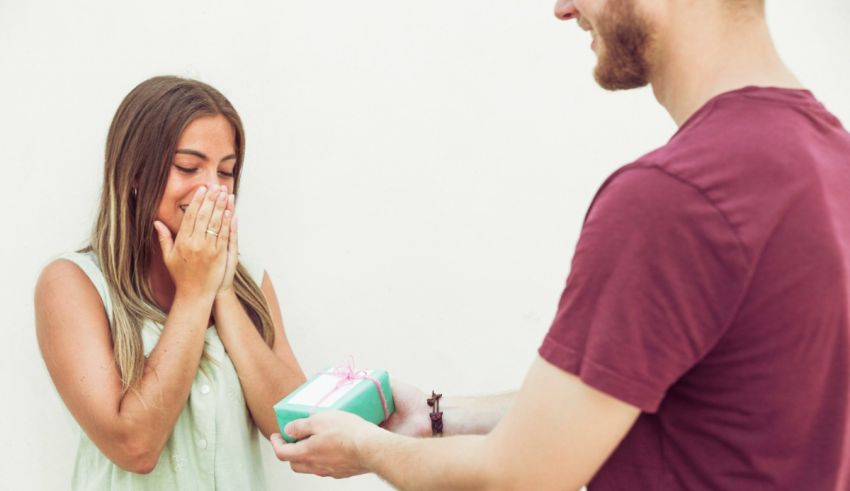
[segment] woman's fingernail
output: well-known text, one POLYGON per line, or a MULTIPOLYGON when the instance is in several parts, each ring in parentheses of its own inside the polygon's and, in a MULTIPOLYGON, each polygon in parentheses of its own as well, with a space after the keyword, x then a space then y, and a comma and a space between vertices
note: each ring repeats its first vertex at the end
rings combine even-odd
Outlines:
POLYGON ((204 186, 200 186, 196 192, 196 196, 201 196, 206 193, 206 187, 204 186))

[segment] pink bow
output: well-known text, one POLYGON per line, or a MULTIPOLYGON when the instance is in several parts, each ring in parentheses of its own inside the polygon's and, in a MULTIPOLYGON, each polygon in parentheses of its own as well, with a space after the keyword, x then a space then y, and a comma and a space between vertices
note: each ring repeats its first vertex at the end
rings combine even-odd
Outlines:
POLYGON ((339 365, 329 371, 321 372, 321 374, 329 375, 340 378, 333 389, 322 397, 314 406, 318 407, 330 396, 338 390, 353 383, 357 383, 361 380, 370 380, 375 384, 380 398, 384 415, 383 421, 387 420, 389 416, 388 408, 385 396, 380 381, 377 379, 368 375, 368 372, 354 368, 353 358, 349 358, 348 363, 339 365))

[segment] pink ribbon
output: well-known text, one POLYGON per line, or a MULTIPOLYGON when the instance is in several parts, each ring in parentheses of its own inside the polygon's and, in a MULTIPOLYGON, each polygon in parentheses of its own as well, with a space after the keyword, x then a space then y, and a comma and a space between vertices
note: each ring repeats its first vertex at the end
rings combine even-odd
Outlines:
POLYGON ((339 378, 339 380, 333 389, 323 396, 319 401, 315 403, 314 407, 318 408, 324 401, 338 390, 353 383, 355 384, 362 380, 370 380, 375 384, 380 398, 384 415, 383 422, 388 419, 389 413, 385 395, 379 380, 371 376, 364 370, 359 370, 354 368, 353 358, 350 358, 347 364, 338 365, 338 366, 329 371, 321 372, 321 374, 330 375, 339 378))

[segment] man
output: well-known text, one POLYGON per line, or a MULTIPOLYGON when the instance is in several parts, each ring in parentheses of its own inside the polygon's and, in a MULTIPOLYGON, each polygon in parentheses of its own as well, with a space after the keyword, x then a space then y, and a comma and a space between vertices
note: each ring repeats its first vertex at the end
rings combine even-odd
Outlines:
MULTIPOLYGON (((588 212, 556 317, 522 386, 504 419, 485 417, 476 429, 472 426, 480 400, 446 412, 447 426, 487 434, 417 439, 392 433, 346 413, 326 413, 291 423, 284 431, 304 441, 287 445, 275 438, 275 452, 296 471, 341 477, 373 471, 400 489, 576 489, 587 483, 590 490, 755 489, 850 490, 850 212, 850 136, 781 63, 766 26, 763 0, 558 0, 554 11, 559 19, 573 19, 594 37, 592 47, 599 58, 594 77, 606 89, 627 89, 647 84, 680 127, 668 144, 616 172, 603 184, 588 212)), ((392 424, 407 431, 426 421, 425 404, 412 411, 408 387, 398 387, 401 412, 392 424)))

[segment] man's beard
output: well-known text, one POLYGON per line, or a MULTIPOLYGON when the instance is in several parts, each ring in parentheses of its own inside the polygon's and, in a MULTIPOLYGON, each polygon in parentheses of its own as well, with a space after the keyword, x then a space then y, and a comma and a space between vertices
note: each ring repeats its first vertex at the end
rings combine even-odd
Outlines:
POLYGON ((637 12, 633 0, 610 0, 594 26, 603 45, 594 74, 597 83, 603 88, 609 90, 621 90, 642 87, 649 83, 650 69, 650 61, 649 56, 651 40, 651 34, 649 22, 637 12))

